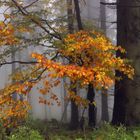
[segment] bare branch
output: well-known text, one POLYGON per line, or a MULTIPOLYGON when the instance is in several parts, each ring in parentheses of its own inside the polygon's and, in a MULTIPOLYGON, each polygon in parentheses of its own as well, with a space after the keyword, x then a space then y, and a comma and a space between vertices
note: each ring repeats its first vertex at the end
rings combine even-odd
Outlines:
POLYGON ((41 78, 43 74, 47 69, 47 67, 45 67, 39 75, 34 79, 30 79, 29 82, 35 82, 41 78))
POLYGON ((100 4, 105 5, 117 5, 117 3, 115 2, 110 3, 104 2, 100 2, 100 4))
POLYGON ((12 0, 12 1, 21 13, 25 16, 29 18, 32 22, 36 24, 46 32, 50 35, 57 39, 61 40, 63 39, 59 36, 57 36, 57 35, 52 33, 48 30, 37 20, 31 16, 30 15, 24 8, 25 7, 20 6, 17 2, 16 0, 12 0))
POLYGON ((124 5, 114 2, 110 3, 106 2, 100 2, 100 4, 110 6, 117 6, 122 7, 135 8, 140 8, 140 5, 124 5))
POLYGON ((40 0, 36 0, 31 3, 23 7, 25 9, 31 6, 40 0))
POLYGON ((30 62, 22 61, 9 61, 11 62, 6 62, 0 63, 0 67, 4 65, 17 63, 22 64, 35 64, 39 62, 33 61, 28 61, 30 62))

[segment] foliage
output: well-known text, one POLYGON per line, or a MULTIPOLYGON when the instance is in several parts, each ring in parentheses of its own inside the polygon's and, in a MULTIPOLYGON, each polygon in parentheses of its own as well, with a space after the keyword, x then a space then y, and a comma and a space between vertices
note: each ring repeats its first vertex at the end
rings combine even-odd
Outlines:
MULTIPOLYGON (((134 74, 134 70, 128 62, 129 60, 114 56, 116 52, 125 53, 125 50, 120 47, 115 46, 104 36, 101 33, 93 31, 81 31, 66 35, 65 26, 60 26, 61 22, 56 21, 56 12, 51 12, 51 5, 53 5, 53 1, 47 1, 43 11, 35 12, 28 12, 28 8, 23 8, 24 3, 19 3, 13 0, 14 10, 18 9, 16 14, 12 16, 20 16, 24 24, 18 19, 12 21, 18 27, 13 29, 13 25, 9 23, 8 24, 0 23, 0 35, 3 37, 0 41, 0 46, 5 45, 11 46, 13 45, 17 45, 18 41, 15 37, 15 32, 20 29, 20 35, 18 34, 20 40, 20 44, 33 40, 38 40, 38 44, 43 43, 43 47, 47 46, 47 48, 43 53, 39 54, 37 52, 33 52, 32 55, 33 60, 31 64, 34 64, 34 66, 24 68, 19 72, 15 72, 11 79, 13 82, 7 85, 4 89, 0 90, 0 118, 2 122, 5 127, 10 127, 10 125, 17 125, 23 121, 26 117, 27 112, 30 108, 28 102, 26 101, 26 97, 30 92, 33 86, 43 81, 44 88, 39 89, 40 93, 50 95, 49 101, 40 97, 39 102, 49 105, 53 104, 53 100, 57 105, 61 105, 61 104, 56 94, 51 92, 52 88, 57 86, 61 83, 61 79, 65 77, 69 78, 73 83, 72 87, 67 87, 68 91, 67 100, 71 99, 75 101, 77 105, 87 106, 89 102, 73 92, 72 89, 78 85, 80 87, 85 87, 89 84, 92 84, 96 89, 109 88, 113 84, 116 79, 119 81, 120 77, 116 77, 114 71, 117 70, 121 72, 126 76, 132 80, 134 74), (28 32, 28 26, 25 22, 29 23, 30 20, 29 28, 30 26, 34 31, 38 31, 38 27, 44 31, 37 33, 37 37, 33 36, 34 37, 28 40, 25 36, 25 33, 28 32), (48 22, 49 19, 41 18, 44 17, 48 17, 53 15, 54 19, 53 23, 48 22), (58 62, 58 58, 67 59, 68 64, 58 62), (15 93, 17 95, 17 99, 12 98, 15 93), (22 24, 25 28, 20 28, 22 24), (50 9, 46 6, 50 5, 50 9), (49 42, 48 46, 45 44, 49 42), (51 49, 48 50, 49 46, 51 49), (47 12, 43 12, 47 10, 47 12)), ((12 15, 5 15, 6 20, 12 15)), ((55 6, 61 4, 56 2, 55 6)), ((58 8, 54 10, 59 11, 58 8)), ((37 43, 33 41, 34 45, 37 43)), ((60 15, 63 13, 59 13, 60 15)))
MULTIPOLYGON (((19 120, 21 123, 23 118, 24 119, 27 115, 27 111, 29 110, 29 106, 27 102, 28 101, 22 100, 16 100, 13 98, 13 94, 15 94, 18 89, 19 91, 18 83, 13 83, 15 84, 10 84, 6 86, 5 87, 5 88, 0 90, 0 123, 1 123, 6 127, 8 127, 14 125, 18 125, 16 124, 19 120)), ((12 24, 9 23, 7 24, 3 22, 0 22, 0 35, 1 37, 0 42, 0 46, 2 46, 3 48, 4 45, 12 47, 11 45, 18 45, 16 44, 20 42, 18 40, 15 36, 15 31, 12 24)))
POLYGON ((8 24, 3 23, 5 22, 0 21, 0 38, 1 36, 0 41, 0 46, 7 45, 12 45, 18 43, 18 40, 15 36, 15 31, 12 24, 8 23, 8 24))
POLYGON ((36 130, 40 132, 40 134, 44 135, 49 140, 132 140, 136 139, 138 140, 140 139, 139 130, 140 132, 140 127, 129 127, 127 128, 123 126, 112 126, 112 125, 108 123, 104 123, 101 127, 94 129, 92 129, 86 128, 85 131, 79 130, 74 131, 70 131, 67 126, 68 125, 63 124, 58 128, 59 127, 54 127, 51 125, 55 125, 51 122, 46 121, 44 124, 44 121, 38 120, 29 119, 26 124, 26 125, 28 128, 36 130))
POLYGON ((136 126, 134 127, 135 126, 128 128, 128 132, 132 134, 135 139, 135 140, 139 140, 140 138, 140 126, 136 126))
POLYGON ((106 88, 110 87, 113 83, 114 79, 116 78, 115 75, 114 70, 118 70, 122 72, 127 76, 132 79, 134 72, 133 68, 128 64, 127 60, 121 58, 117 58, 115 55, 116 50, 117 51, 121 51, 121 53, 124 53, 125 51, 123 48, 114 46, 104 36, 98 33, 92 32, 81 31, 74 34, 71 34, 67 36, 64 40, 64 45, 62 45, 60 50, 58 50, 59 52, 62 56, 70 59, 71 64, 67 65, 66 65, 52 61, 40 54, 32 53, 32 57, 37 59, 38 63, 37 67, 42 68, 47 68, 47 71, 51 71, 53 73, 48 76, 55 78, 56 77, 60 78, 64 77, 68 77, 74 82, 79 81, 81 85, 87 85, 91 83, 97 88, 106 88))
POLYGON ((25 122, 24 125, 29 128, 37 131, 41 134, 44 135, 47 133, 48 129, 49 125, 48 127, 48 121, 47 123, 44 121, 37 119, 28 118, 25 122))
MULTIPOLYGON (((128 61, 129 60, 114 56, 117 51, 120 51, 120 53, 126 53, 124 49, 119 46, 119 47, 115 46, 103 35, 98 32, 92 31, 89 32, 85 31, 81 31, 73 34, 69 34, 63 39, 62 43, 57 43, 59 44, 57 52, 62 58, 66 58, 69 60, 70 64, 65 64, 48 59, 47 57, 41 54, 33 53, 32 56, 33 58, 37 59, 38 65, 37 63, 37 68, 41 69, 45 69, 45 71, 50 72, 46 77, 50 78, 48 79, 56 78, 61 79, 59 78, 67 77, 74 83, 73 87, 76 87, 77 83, 81 88, 85 87, 89 84, 93 85, 95 89, 101 89, 103 88, 108 89, 114 83, 115 79, 119 80, 121 78, 115 76, 115 72, 113 71, 117 70, 121 72, 129 78, 133 80, 134 70, 128 62, 128 61)), ((70 98, 74 100, 77 104, 87 105, 89 102, 83 99, 79 96, 74 94, 70 88, 68 94, 69 92, 68 98, 70 98)))
POLYGON ((0 124, 0 140, 5 140, 6 138, 6 131, 4 127, 0 124))
POLYGON ((53 124, 50 124, 53 122, 46 122, 44 126, 44 121, 30 119, 22 126, 15 129, 13 129, 12 133, 8 136, 7 136, 3 127, 2 126, 0 130, 2 130, 0 134, 4 136, 4 140, 44 140, 45 138, 48 140, 139 140, 140 138, 139 131, 140 133, 140 127, 129 127, 127 128, 123 126, 113 126, 107 123, 104 123, 101 127, 94 129, 92 129, 86 128, 85 131, 79 130, 74 131, 70 131, 65 125, 61 125, 63 126, 58 128, 52 127, 53 124))
MULTIPOLYGON (((113 46, 107 38, 101 34, 93 31, 91 32, 81 31, 76 33, 67 35, 64 39, 60 41, 59 46, 55 46, 58 48, 55 54, 59 54, 63 58, 67 58, 71 64, 65 64, 48 59, 48 57, 41 54, 33 53, 32 57, 36 59, 37 63, 34 69, 42 72, 39 72, 39 78, 36 78, 36 80, 30 80, 30 77, 26 78, 26 74, 23 76, 19 76, 22 74, 17 74, 15 81, 12 85, 5 87, 5 89, 1 90, 1 112, 0 116, 2 120, 8 123, 3 125, 8 126, 9 124, 16 125, 18 118, 20 118, 19 121, 23 118, 25 118, 28 110, 29 106, 27 102, 23 97, 27 95, 35 84, 39 83, 40 79, 44 81, 44 89, 40 89, 40 93, 44 94, 48 93, 53 86, 57 86, 60 82, 60 79, 64 77, 68 77, 76 86, 78 82, 79 87, 84 87, 89 84, 93 84, 96 89, 109 88, 114 82, 114 80, 120 78, 115 76, 114 70, 118 70, 124 73, 128 78, 132 79, 134 74, 134 70, 129 64, 127 59, 123 59, 114 55, 118 51, 125 54, 125 50, 120 47, 113 46), (20 96, 23 95, 22 99, 17 101, 11 96, 15 93, 20 96), (43 78, 42 75, 45 72, 47 72, 43 78), (8 111, 7 109, 8 106, 8 111)), ((70 89, 69 90, 68 95, 68 99, 75 100, 76 104, 86 106, 90 102, 77 95, 70 89)), ((57 96, 52 92, 49 98, 56 101, 57 105, 60 105, 60 102, 57 96)), ((44 103, 49 105, 52 103, 44 99, 40 98, 40 103, 44 103)), ((31 75, 32 72, 27 75, 31 75)))
POLYGON ((107 123, 104 124, 104 125, 99 128, 92 130, 87 129, 85 132, 79 131, 81 130, 77 131, 74 131, 72 132, 65 129, 64 131, 62 128, 62 130, 51 133, 50 131, 49 136, 49 138, 52 140, 67 140, 65 139, 70 140, 133 140, 137 139, 138 140, 140 139, 139 132, 140 128, 139 127, 135 128, 128 128, 131 130, 127 130, 125 127, 121 126, 113 126, 107 123), (135 136, 134 132, 138 133, 136 135, 138 136, 135 136))
POLYGON ((118 127, 112 126, 111 125, 106 123, 107 124, 104 124, 101 128, 96 131, 95 132, 92 136, 92 138, 96 140, 96 139, 99 140, 97 139, 106 140, 132 140, 133 138, 133 136, 129 133, 127 132, 125 127, 121 126, 118 127))
MULTIPOLYGON (((0 58, 0 63, 1 61, 0 67, 6 64, 7 57, 11 56, 11 55, 17 51, 22 51, 26 48, 31 46, 32 44, 41 47, 46 46, 41 42, 47 42, 52 40, 52 38, 49 34, 50 30, 55 37, 59 34, 55 35, 58 30, 60 34, 65 32, 65 26, 63 26, 63 23, 66 23, 66 18, 62 19, 61 14, 62 9, 61 7, 64 3, 59 1, 56 2, 52 0, 45 0, 41 1, 41 3, 37 1, 33 3, 32 2, 27 6, 25 1, 17 1, 17 5, 22 7, 20 8, 25 10, 21 13, 16 5, 16 1, 2 1, 1 0, 0 5, 5 7, 3 14, 4 20, 0 22, 0 51, 1 49, 0 58), (38 9, 40 5, 41 6, 40 10, 35 10, 36 4, 38 9), (53 28, 49 28, 53 25, 58 25, 53 28), (27 7, 24 9, 23 7, 26 5, 27 7), (32 34, 34 30, 36 33, 32 34), (10 13, 8 12, 11 7, 10 13), (27 14, 21 14, 25 12, 27 14), (51 21, 49 20, 52 16, 51 21), (37 31, 42 30, 39 32, 37 31), (54 11, 55 8, 55 13, 54 11), (58 18, 59 15, 59 20, 58 18)), ((24 66, 23 71, 21 72, 16 72, 11 76, 9 81, 15 81, 13 82, 9 82, 5 87, 5 88, 0 90, 0 121, 5 127, 9 127, 17 125, 23 121, 26 118, 28 110, 31 109, 27 101, 27 95, 30 91, 33 85, 35 85, 39 75, 40 75, 41 71, 33 69, 30 71, 31 67, 24 66), (27 81, 33 80, 32 83, 27 81), (15 94, 17 98, 13 98, 15 94)), ((49 97, 57 99, 54 94, 49 97)), ((48 104, 51 104, 49 100, 48 104)), ((61 104, 58 102, 59 106, 61 104)), ((47 53, 47 50, 44 51, 47 53)))
POLYGON ((20 127, 16 130, 9 136, 8 140, 44 140, 43 136, 40 135, 38 131, 31 129, 27 127, 23 126, 24 127, 20 127))

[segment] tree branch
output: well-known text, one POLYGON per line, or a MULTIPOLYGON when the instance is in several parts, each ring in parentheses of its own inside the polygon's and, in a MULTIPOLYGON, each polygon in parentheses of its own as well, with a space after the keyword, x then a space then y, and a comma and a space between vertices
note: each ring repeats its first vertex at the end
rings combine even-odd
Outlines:
POLYGON ((6 62, 0 63, 0 67, 4 65, 17 63, 22 64, 35 64, 39 62, 33 61, 28 61, 30 62, 22 61, 9 61, 11 62, 6 62))
POLYGON ((50 35, 57 39, 62 40, 62 38, 61 37, 56 35, 52 33, 48 30, 37 20, 30 16, 30 14, 23 8, 25 7, 20 6, 17 2, 16 0, 12 0, 12 1, 18 9, 23 15, 27 17, 33 22, 36 24, 46 32, 50 35))
POLYGON ((135 8, 140 8, 140 5, 123 5, 116 2, 109 3, 107 2, 100 2, 100 4, 110 6, 117 6, 122 7, 135 8))
POLYGON ((43 74, 47 69, 47 67, 45 67, 39 75, 34 79, 30 79, 29 82, 35 82, 40 79, 43 74))
POLYGON ((31 6, 40 0, 36 0, 31 3, 23 7, 25 9, 31 6))

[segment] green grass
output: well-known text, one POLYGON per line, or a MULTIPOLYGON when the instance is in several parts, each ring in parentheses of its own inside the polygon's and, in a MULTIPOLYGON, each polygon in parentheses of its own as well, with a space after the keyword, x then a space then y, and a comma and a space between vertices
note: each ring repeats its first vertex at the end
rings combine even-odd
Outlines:
MULTIPOLYGON (((34 120, 30 119, 22 126, 14 130, 13 131, 7 138, 5 136, 4 140, 140 140, 140 127, 132 127, 126 128, 123 126, 116 127, 111 125, 107 123, 103 124, 100 128, 96 129, 92 129, 88 128, 84 130, 86 131, 77 130, 75 131, 71 131, 68 129, 68 125, 61 125, 56 121, 52 120, 51 122, 43 122, 39 120, 34 120)), ((0 131, 1 131, 0 134, 5 135, 4 133, 4 129, 1 128, 0 131)))

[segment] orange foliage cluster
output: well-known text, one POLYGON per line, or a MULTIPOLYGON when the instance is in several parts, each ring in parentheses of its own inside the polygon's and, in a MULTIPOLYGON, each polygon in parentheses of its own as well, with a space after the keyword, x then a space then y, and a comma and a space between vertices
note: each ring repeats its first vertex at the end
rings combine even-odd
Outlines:
MULTIPOLYGON (((68 77, 72 82, 73 83, 80 85, 80 87, 84 87, 88 85, 89 84, 93 84, 94 88, 97 89, 103 89, 101 88, 107 89, 114 84, 114 82, 117 78, 119 81, 120 77, 115 77, 115 70, 117 70, 121 72, 129 78, 133 80, 134 70, 128 62, 128 61, 129 60, 118 57, 116 57, 116 52, 118 51, 121 53, 126 53, 124 49, 119 46, 119 47, 115 46, 103 35, 94 31, 89 32, 83 31, 81 31, 74 34, 70 34, 66 36, 67 37, 63 40, 63 44, 59 47, 58 51, 60 55, 61 56, 68 59, 69 60, 69 64, 65 64, 51 60, 47 58, 41 54, 34 53, 33 52, 32 57, 38 60, 37 68, 46 68, 46 71, 51 73, 48 76, 48 78, 59 78, 68 77)), ((76 104, 85 106, 90 103, 89 102, 81 97, 77 95, 76 95, 69 89, 68 95, 67 99, 75 100, 76 104)), ((75 86, 77 85, 72 85, 75 86)))
POLYGON ((18 43, 18 40, 15 36, 15 31, 12 25, 13 24, 8 23, 10 24, 5 24, 4 22, 0 21, 0 46, 7 45, 12 45, 18 43))
POLYGON ((14 100, 11 96, 11 98, 7 98, 6 102, 0 106, 0 117, 2 121, 2 123, 5 127, 9 127, 18 125, 18 123, 22 123, 22 120, 23 122, 26 117, 27 117, 28 111, 30 108, 30 107, 27 101, 14 100))
MULTIPOLYGON (((14 125, 14 126, 21 122, 27 117, 27 113, 30 108, 30 107, 28 103, 25 98, 24 94, 30 91, 29 90, 30 85, 28 85, 28 90, 25 91, 25 85, 24 88, 21 84, 15 83, 16 84, 12 84, 5 87, 4 89, 0 90, 0 120, 5 127, 9 127, 14 125), (16 99, 15 100, 13 96, 15 93, 18 98, 16 99), (19 98, 22 96, 22 99, 19 98)), ((25 84, 26 86, 26 83, 25 84)))
POLYGON ((61 101, 60 103, 59 99, 55 93, 53 93, 52 88, 58 86, 60 84, 60 80, 58 79, 54 79, 56 80, 49 79, 49 82, 47 77, 47 81, 45 78, 43 82, 43 88, 42 86, 39 90, 39 94, 40 93, 43 95, 47 95, 47 98, 49 99, 45 99, 41 97, 39 97, 39 103, 42 103, 48 105, 54 105, 55 102, 59 107, 61 105, 61 101))
MULTIPOLYGON (((27 111, 29 110, 29 105, 25 99, 25 97, 23 94, 27 93, 28 91, 25 87, 29 89, 29 88, 31 85, 26 83, 25 82, 23 87, 20 83, 13 83, 15 84, 7 85, 4 89, 0 90, 0 123, 1 123, 6 127, 11 127, 9 126, 17 125, 17 123, 22 121, 27 115, 27 111), (13 94, 17 94, 17 97, 23 96, 23 100, 13 98, 13 94)), ((15 45, 19 43, 19 41, 15 36, 15 30, 12 24, 8 23, 8 24, 3 23, 5 22, 0 21, 0 45, 1 47, 6 45, 10 46, 15 45)))
POLYGON ((94 87, 99 89, 103 88, 107 88, 111 86, 116 78, 115 75, 114 70, 118 70, 122 72, 127 76, 132 79, 132 78, 134 74, 134 70, 128 63, 126 59, 124 59, 115 56, 115 51, 120 51, 125 54, 125 50, 123 48, 112 45, 110 41, 102 35, 98 33, 94 32, 92 32, 80 31, 80 32, 73 34, 68 35, 64 40, 64 44, 59 51, 60 54, 70 60, 70 64, 65 65, 61 63, 55 62, 46 58, 43 55, 35 53, 32 54, 32 57, 37 59, 38 63, 38 67, 42 68, 46 68, 47 66, 47 71, 51 71, 50 77, 57 78, 69 77, 73 82, 80 82, 81 86, 87 85, 92 83, 94 87))

